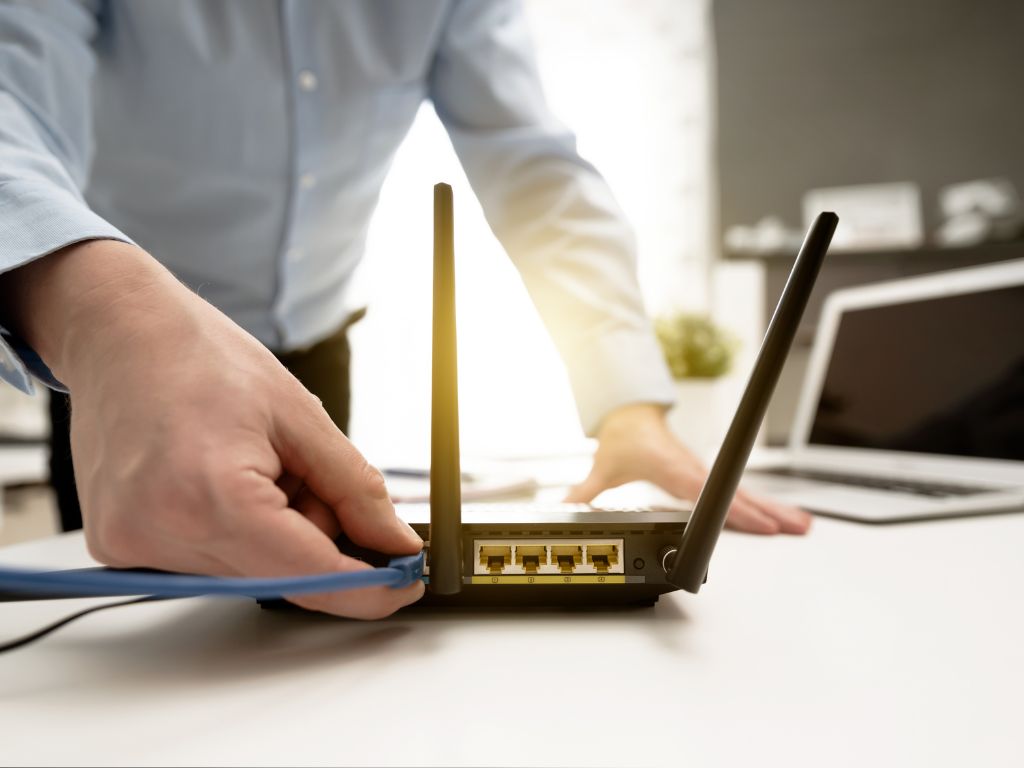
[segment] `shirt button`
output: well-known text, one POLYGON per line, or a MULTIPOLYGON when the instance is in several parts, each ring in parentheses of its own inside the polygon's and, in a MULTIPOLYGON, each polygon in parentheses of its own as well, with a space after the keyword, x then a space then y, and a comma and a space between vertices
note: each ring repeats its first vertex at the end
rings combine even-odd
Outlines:
POLYGON ((306 190, 311 189, 317 184, 317 177, 311 173, 301 174, 299 180, 299 184, 301 188, 306 190))
POLYGON ((309 70, 302 70, 298 75, 297 81, 300 89, 306 92, 312 92, 318 87, 318 80, 315 74, 309 70))
POLYGON ((304 255, 303 251, 298 248, 289 248, 285 253, 285 260, 291 263, 298 263, 303 259, 304 255))

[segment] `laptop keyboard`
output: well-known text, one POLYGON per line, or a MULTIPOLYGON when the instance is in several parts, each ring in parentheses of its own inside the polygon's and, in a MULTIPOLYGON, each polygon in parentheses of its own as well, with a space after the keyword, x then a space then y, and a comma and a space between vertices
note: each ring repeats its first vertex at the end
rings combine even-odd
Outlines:
POLYGON ((812 480, 820 482, 906 493, 937 498, 965 496, 988 492, 995 489, 956 484, 915 481, 893 478, 863 476, 813 470, 805 470, 780 468, 776 469, 758 470, 763 473, 779 476, 812 480))

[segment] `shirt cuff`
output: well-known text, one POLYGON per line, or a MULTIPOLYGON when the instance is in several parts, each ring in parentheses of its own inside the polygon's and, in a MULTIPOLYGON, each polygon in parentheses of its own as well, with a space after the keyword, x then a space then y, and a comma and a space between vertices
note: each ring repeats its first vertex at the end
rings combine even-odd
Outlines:
POLYGON ((30 181, 16 180, 0 184, 0 272, 11 270, 70 245, 87 240, 106 239, 132 243, 130 238, 89 209, 85 202, 70 192, 54 185, 30 181))
POLYGON ((577 345, 566 360, 582 426, 588 436, 595 436, 604 418, 615 409, 629 404, 650 403, 670 407, 676 402, 675 387, 654 333, 634 328, 621 328, 596 334, 590 343, 577 345))
POLYGON ((66 393, 67 389, 60 381, 55 378, 50 370, 34 350, 0 326, 0 378, 28 395, 36 394, 33 377, 49 388, 66 393))
MULTIPOLYGON (((15 269, 70 245, 88 240, 106 239, 132 243, 130 238, 89 209, 85 202, 75 194, 58 186, 29 180, 13 180, 0 184, 0 273, 15 269)), ((0 379, 31 395, 35 390, 33 377, 48 387, 63 392, 68 390, 56 378, 34 350, 4 328, 0 326, 0 379)))

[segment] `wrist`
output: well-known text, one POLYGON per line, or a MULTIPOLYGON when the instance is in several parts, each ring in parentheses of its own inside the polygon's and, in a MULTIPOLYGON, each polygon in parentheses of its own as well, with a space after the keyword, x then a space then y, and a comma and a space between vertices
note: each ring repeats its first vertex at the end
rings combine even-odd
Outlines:
POLYGON ((39 355, 58 379, 71 387, 83 368, 124 345, 128 339, 144 334, 147 326, 162 314, 161 309, 178 291, 189 292, 154 259, 136 246, 109 240, 95 240, 72 245, 17 269, 3 277, 3 285, 9 316, 4 319, 39 355))
POLYGON ((655 403, 630 403, 616 408, 609 412, 602 421, 598 433, 598 439, 605 438, 646 426, 666 425, 666 418, 667 406, 655 403))

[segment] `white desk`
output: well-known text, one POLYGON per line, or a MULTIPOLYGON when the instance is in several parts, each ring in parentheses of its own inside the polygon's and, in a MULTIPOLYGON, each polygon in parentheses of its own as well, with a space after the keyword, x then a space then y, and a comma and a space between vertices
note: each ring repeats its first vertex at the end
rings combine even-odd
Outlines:
MULTIPOLYGON (((33 646, 0 657, 0 762, 15 764, 352 764, 808 766, 1022 766, 1024 758, 1024 514, 970 520, 876 528, 819 520, 808 539, 724 535, 703 593, 664 597, 655 609, 613 613, 411 614, 372 624, 264 612, 249 602, 203 599, 122 608, 83 619, 33 646)), ((70 566, 86 562, 81 537, 71 535, 0 550, 0 562, 70 566)), ((87 601, 0 605, 0 631, 8 638, 69 612, 87 601)))

